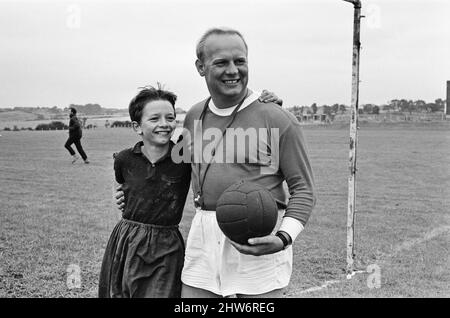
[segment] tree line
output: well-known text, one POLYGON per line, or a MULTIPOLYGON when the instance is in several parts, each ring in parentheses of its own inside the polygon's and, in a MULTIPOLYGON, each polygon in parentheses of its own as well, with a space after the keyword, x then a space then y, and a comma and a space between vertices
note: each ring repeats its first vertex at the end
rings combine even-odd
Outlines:
MULTIPOLYGON (((79 114, 88 115, 114 115, 112 114, 127 112, 129 109, 116 109, 104 108, 100 105, 95 103, 89 103, 84 105, 78 104, 70 104, 68 107, 60 108, 56 106, 50 107, 18 107, 0 108, 0 112, 19 111, 29 113, 46 112, 44 113, 55 115, 65 115, 69 112, 69 108, 75 108, 79 114)), ((177 107, 175 111, 178 114, 183 114, 187 112, 181 108, 177 107)), ((37 114, 38 118, 36 119, 44 119, 44 116, 41 114, 37 114)))
MULTIPOLYGON (((439 98, 432 102, 426 102, 422 100, 393 99, 386 104, 381 105, 371 104, 365 104, 359 105, 358 110, 359 114, 379 114, 380 112, 387 113, 410 113, 410 114, 418 112, 425 113, 444 112, 446 100, 439 98)), ((342 104, 325 105, 319 106, 315 103, 310 106, 294 106, 287 109, 295 114, 317 114, 319 110, 321 114, 333 115, 346 113, 349 108, 349 106, 342 104)))

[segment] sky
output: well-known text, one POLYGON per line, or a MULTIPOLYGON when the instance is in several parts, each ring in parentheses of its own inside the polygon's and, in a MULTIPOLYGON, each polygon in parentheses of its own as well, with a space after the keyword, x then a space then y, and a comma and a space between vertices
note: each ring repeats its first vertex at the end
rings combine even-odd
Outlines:
MULTIPOLYGON (((351 100, 351 82, 353 6, 341 0, 228 0, 70 1, 0 1, 0 107, 66 107, 70 104, 97 103, 106 108, 125 108, 141 86, 161 84, 178 95, 177 107, 185 109, 209 95, 203 78, 199 76, 195 68, 195 47, 198 40, 208 28, 219 26, 235 28, 243 34, 249 47, 249 87, 255 90, 267 89, 274 92, 284 100, 284 106, 341 103, 349 105, 351 100)), ((450 80, 450 0, 362 0, 364 18, 361 25, 360 104, 370 103, 383 104, 394 98, 421 99, 432 102, 437 98, 446 98, 446 81, 450 80)))

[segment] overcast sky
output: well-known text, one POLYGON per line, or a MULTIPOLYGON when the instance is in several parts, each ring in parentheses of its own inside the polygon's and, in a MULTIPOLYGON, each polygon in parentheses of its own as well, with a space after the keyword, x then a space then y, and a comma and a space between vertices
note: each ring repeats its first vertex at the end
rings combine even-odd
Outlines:
MULTIPOLYGON (((266 88, 275 92, 285 100, 285 106, 342 103, 350 105, 353 5, 339 0, 214 0, 84 1, 0 1, 0 107, 31 106, 65 107, 71 104, 98 103, 104 107, 125 108, 140 86, 162 82, 179 96, 177 106, 186 109, 208 94, 204 81, 194 67, 196 42, 206 29, 216 26, 232 27, 242 32, 249 46, 250 87, 254 89, 266 88)), ((445 86, 450 77, 450 0, 362 0, 365 18, 362 22, 361 39, 361 70, 360 103, 384 103, 394 98, 421 99, 432 101, 437 98, 445 98, 445 86)))

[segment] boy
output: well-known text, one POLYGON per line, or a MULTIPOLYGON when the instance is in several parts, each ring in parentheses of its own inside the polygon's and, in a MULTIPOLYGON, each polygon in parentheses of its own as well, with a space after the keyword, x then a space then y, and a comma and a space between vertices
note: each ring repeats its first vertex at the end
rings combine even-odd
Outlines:
POLYGON ((189 188, 191 168, 189 164, 183 163, 177 164, 172 161, 170 154, 174 144, 170 139, 176 127, 175 112, 176 95, 160 88, 149 87, 144 89, 130 102, 129 111, 134 131, 143 139, 132 148, 126 149, 115 156, 114 165, 116 181, 121 184, 126 197, 126 207, 123 212, 123 218, 115 227, 107 245, 101 269, 99 285, 99 297, 139 297, 166 298, 180 297, 181 289, 181 273, 184 257, 184 242, 178 228, 189 188))

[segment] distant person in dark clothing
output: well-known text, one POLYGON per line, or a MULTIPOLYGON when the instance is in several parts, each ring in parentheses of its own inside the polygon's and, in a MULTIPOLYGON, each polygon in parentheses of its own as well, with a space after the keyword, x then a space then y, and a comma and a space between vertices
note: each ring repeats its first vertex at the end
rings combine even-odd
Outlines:
POLYGON ((76 115, 77 112, 75 108, 70 108, 70 112, 69 133, 69 137, 65 144, 65 147, 69 152, 72 156, 72 163, 75 163, 79 158, 74 151, 70 145, 75 144, 78 152, 86 164, 89 164, 86 153, 84 151, 81 144, 82 132, 81 124, 79 120, 76 115))

